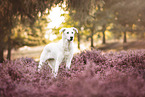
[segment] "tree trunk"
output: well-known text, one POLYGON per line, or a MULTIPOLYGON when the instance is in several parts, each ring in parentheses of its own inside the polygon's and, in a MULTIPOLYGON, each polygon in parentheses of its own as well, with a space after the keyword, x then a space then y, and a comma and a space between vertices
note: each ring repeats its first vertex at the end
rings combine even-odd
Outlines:
POLYGON ((106 37, 105 33, 106 29, 106 25, 103 25, 102 32, 103 36, 102 40, 102 44, 106 44, 106 40, 105 35, 106 37))
POLYGON ((4 60, 4 50, 5 46, 4 39, 5 39, 6 33, 3 33, 5 32, 1 29, 0 28, 0 32, 4 32, 2 33, 4 34, 0 35, 0 40, 1 38, 0 43, 0 62, 1 64, 4 60))
POLYGON ((10 60, 11 60, 11 38, 9 34, 8 39, 8 50, 7 59, 10 60))
POLYGON ((11 45, 12 47, 11 42, 11 29, 9 29, 8 42, 7 41, 8 46, 8 50, 7 59, 10 60, 11 60, 11 45))
POLYGON ((1 64, 4 60, 4 55, 3 52, 4 54, 4 49, 2 48, 0 48, 0 62, 1 64))
POLYGON ((93 37, 94 33, 94 29, 92 29, 91 34, 91 48, 94 48, 94 42, 93 37))
POLYGON ((78 40, 78 49, 80 49, 80 34, 78 32, 77 36, 78 40))
POLYGON ((91 48, 94 48, 94 41, 93 37, 95 32, 94 33, 95 29, 95 23, 94 21, 93 26, 91 29, 91 36, 90 34, 91 38, 91 48))
POLYGON ((124 36, 123 43, 126 43, 127 42, 126 31, 122 32, 124 33, 124 36))

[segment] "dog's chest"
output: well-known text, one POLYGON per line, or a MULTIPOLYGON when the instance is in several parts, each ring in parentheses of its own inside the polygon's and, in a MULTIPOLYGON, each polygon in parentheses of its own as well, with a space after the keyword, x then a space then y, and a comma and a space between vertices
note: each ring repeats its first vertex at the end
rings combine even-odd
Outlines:
POLYGON ((65 50, 64 53, 64 57, 69 56, 71 52, 69 50, 65 50))
POLYGON ((72 49, 72 45, 70 43, 66 43, 66 46, 65 44, 63 48, 65 48, 63 50, 64 56, 69 56, 71 53, 72 49))
POLYGON ((63 52, 63 62, 67 62, 66 61, 72 53, 70 52, 72 51, 66 50, 63 52))

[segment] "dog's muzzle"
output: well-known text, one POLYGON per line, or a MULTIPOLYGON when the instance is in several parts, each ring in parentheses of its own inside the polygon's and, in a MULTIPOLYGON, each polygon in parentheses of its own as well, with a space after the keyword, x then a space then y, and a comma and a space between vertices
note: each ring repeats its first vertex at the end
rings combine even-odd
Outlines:
POLYGON ((73 37, 70 37, 70 41, 74 40, 73 39, 73 37))

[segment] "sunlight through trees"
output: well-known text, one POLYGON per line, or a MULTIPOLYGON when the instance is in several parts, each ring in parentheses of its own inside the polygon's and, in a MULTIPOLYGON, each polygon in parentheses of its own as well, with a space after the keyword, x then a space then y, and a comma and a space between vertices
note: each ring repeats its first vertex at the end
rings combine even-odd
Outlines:
POLYGON ((15 49, 25 45, 32 46, 40 45, 48 43, 53 40, 55 41, 61 37, 58 32, 61 27, 70 27, 74 26, 78 28, 79 32, 76 40, 78 44, 79 50, 81 42, 90 41, 90 45, 93 49, 98 41, 102 41, 102 44, 107 44, 108 40, 115 39, 122 39, 123 43, 126 43, 129 38, 138 39, 145 39, 145 18, 144 20, 145 15, 144 11, 145 7, 145 3, 144 0, 52 0, 18 0, 14 1, 10 0, 0 0, 0 39, 1 37, 0 46, 0 62, 3 62, 4 58, 3 52, 8 49, 7 59, 11 59, 11 49, 15 48, 15 49), (52 14, 52 10, 55 9, 52 14))

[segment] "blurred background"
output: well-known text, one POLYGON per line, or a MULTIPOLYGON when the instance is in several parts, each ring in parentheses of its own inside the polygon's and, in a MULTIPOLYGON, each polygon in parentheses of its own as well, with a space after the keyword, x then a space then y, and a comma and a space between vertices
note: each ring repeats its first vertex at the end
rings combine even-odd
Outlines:
POLYGON ((92 48, 102 50, 103 52, 114 51, 126 50, 131 49, 145 49, 145 0, 0 0, 0 62, 2 62, 5 60, 12 60, 23 57, 28 57, 33 58, 37 61, 39 61, 39 58, 44 46, 49 43, 53 42, 57 42, 61 38, 62 34, 59 34, 59 30, 63 27, 76 27, 79 31, 79 33, 75 35, 75 54, 83 50, 92 48))

